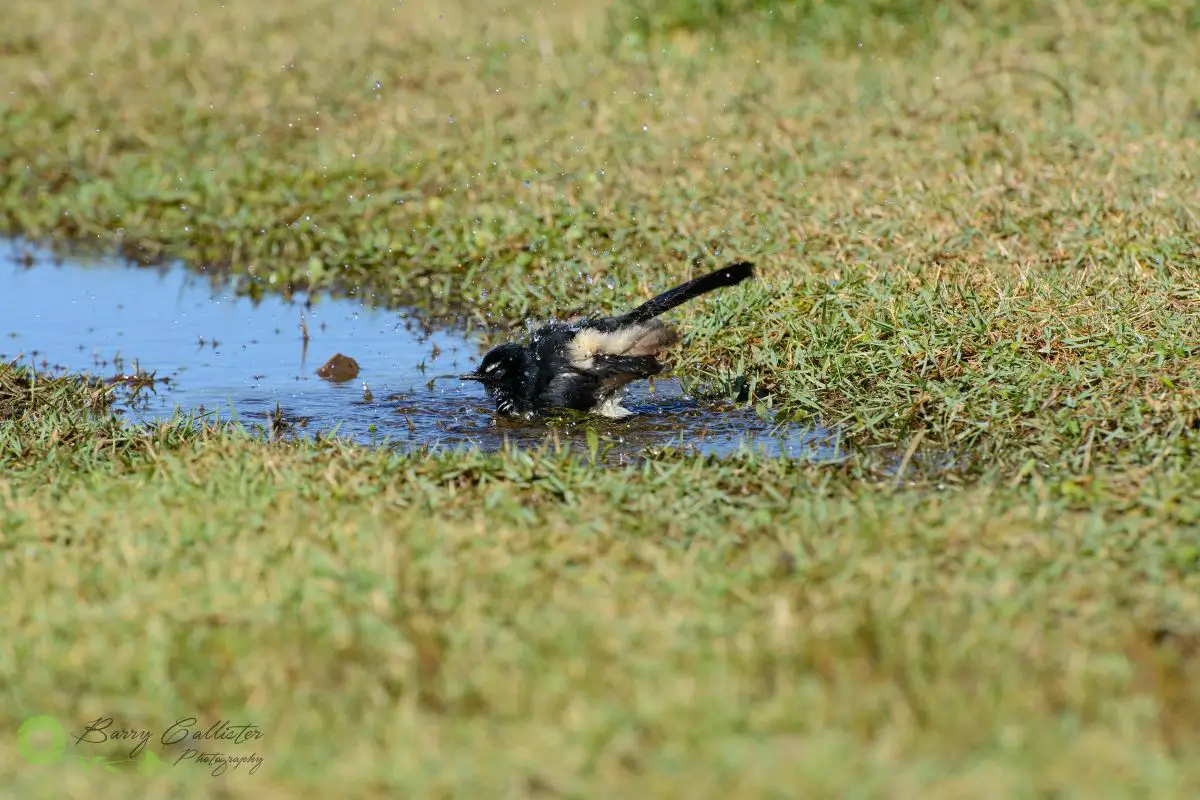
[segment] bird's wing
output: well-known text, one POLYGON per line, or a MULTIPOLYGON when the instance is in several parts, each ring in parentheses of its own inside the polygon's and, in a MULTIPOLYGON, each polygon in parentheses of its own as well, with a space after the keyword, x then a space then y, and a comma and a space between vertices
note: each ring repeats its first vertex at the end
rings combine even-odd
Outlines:
POLYGON ((586 366, 574 366, 553 376, 539 397, 544 406, 573 408, 580 410, 590 410, 632 381, 657 375, 662 371, 663 365, 653 356, 624 356, 600 354, 591 358, 586 366))
POLYGON ((662 371, 664 365, 651 355, 625 356, 600 354, 594 357, 592 366, 586 373, 605 384, 615 379, 625 382, 636 379, 656 375, 662 371))
POLYGON ((676 333, 658 320, 616 331, 599 331, 585 327, 558 326, 545 328, 534 337, 538 361, 536 401, 542 407, 561 407, 588 410, 631 381, 658 374, 664 368, 655 355, 675 341, 676 333))

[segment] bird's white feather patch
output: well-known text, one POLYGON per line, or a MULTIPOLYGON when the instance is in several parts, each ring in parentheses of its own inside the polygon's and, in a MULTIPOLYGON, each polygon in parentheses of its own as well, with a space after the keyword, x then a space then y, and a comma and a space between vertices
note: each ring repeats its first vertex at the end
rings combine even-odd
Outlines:
POLYGON ((634 325, 611 332, 604 332, 585 328, 575 336, 569 347, 569 357, 577 367, 585 369, 591 366, 591 359, 600 354, 638 356, 655 355, 675 343, 678 337, 674 330, 657 319, 649 323, 634 325))
POLYGON ((601 416, 616 419, 624 418, 633 414, 633 412, 621 406, 619 398, 614 395, 610 395, 595 409, 595 413, 601 416))

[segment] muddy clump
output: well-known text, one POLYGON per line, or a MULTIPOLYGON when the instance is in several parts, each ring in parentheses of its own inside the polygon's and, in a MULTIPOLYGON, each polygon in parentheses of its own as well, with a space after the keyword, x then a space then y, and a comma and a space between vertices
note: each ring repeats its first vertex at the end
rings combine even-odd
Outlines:
POLYGON ((341 382, 354 379, 359 374, 359 365, 353 358, 337 353, 317 370, 317 375, 323 379, 335 382, 341 382))

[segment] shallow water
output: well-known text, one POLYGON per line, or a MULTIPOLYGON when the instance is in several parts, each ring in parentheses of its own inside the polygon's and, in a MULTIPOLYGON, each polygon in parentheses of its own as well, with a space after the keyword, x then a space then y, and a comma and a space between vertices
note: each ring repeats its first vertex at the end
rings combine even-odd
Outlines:
POLYGON ((636 415, 621 421, 590 418, 585 425, 497 419, 480 386, 451 379, 428 385, 433 375, 471 371, 483 350, 478 338, 466 332, 427 327, 411 313, 382 310, 357 300, 298 295, 290 300, 269 292, 259 301, 237 294, 238 278, 190 272, 178 266, 146 269, 115 260, 64 261, 24 242, 0 242, 0 359, 18 359, 42 369, 80 371, 105 379, 153 372, 154 386, 123 392, 119 412, 142 422, 171 418, 176 408, 265 425, 280 415, 294 434, 335 433, 366 443, 439 448, 473 445, 494 451, 506 440, 518 445, 541 445, 549 435, 584 450, 587 428, 595 428, 608 460, 627 460, 654 448, 672 447, 725 456, 745 447, 772 456, 825 459, 837 455, 828 432, 790 424, 780 426, 741 405, 701 403, 685 395, 674 379, 635 383, 623 404, 636 415), (337 352, 354 358, 361 369, 356 379, 337 383, 319 378, 316 370, 337 352), (310 339, 305 343, 300 326, 303 313, 310 339))

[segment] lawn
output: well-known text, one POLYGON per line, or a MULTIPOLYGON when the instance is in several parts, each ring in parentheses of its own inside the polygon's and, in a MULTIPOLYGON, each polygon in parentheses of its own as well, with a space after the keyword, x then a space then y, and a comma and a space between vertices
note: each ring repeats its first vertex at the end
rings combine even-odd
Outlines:
MULTIPOLYGON (((0 778, 14 796, 381 797, 1193 797, 1200 793, 1200 68, 1200 6, 1147 2, 795 2, 404 2, 301 0, 214 4, 48 0, 8 9, 0 42, 0 229, 50 243, 246 274, 252 293, 315 288, 523 331, 525 318, 630 306, 684 278, 739 257, 757 262, 761 280, 736 296, 675 311, 687 334, 675 371, 718 395, 746 388, 765 414, 839 429, 853 452, 839 464, 661 455, 622 469, 563 451, 407 455, 334 441, 275 443, 233 427, 177 423, 135 431, 110 414, 110 389, 0 366, 0 697, 0 778), (156 737, 180 718, 258 725, 262 739, 199 746, 263 760, 216 777, 193 759, 148 775, 124 765, 28 764, 15 731, 41 713, 77 732, 97 717, 154 732, 154 753, 179 758, 156 737)), ((120 758, 129 745, 106 741, 85 751, 120 758)))

